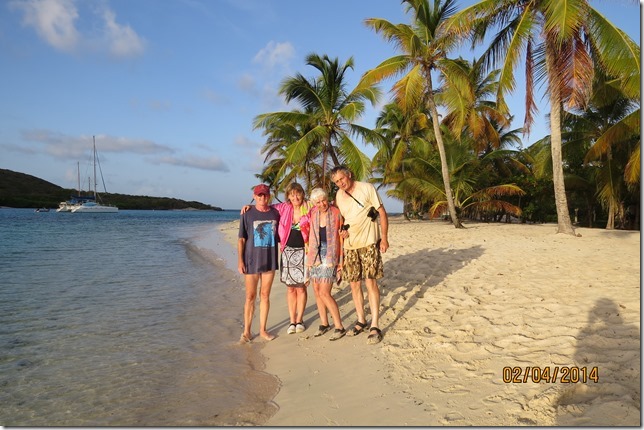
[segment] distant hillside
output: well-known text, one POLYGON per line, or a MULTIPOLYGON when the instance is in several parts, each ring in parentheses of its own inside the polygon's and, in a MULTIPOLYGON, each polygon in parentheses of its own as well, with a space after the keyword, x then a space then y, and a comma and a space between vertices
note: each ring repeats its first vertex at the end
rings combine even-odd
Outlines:
MULTIPOLYGON (((34 176, 5 169, 0 169, 0 206, 19 208, 36 208, 40 207, 57 208, 60 202, 67 200, 73 195, 77 195, 77 190, 63 188, 34 176)), ((100 197, 103 202, 116 206, 120 209, 168 210, 179 209, 222 210, 221 208, 193 201, 186 201, 173 198, 125 195, 123 194, 101 193, 100 197)))

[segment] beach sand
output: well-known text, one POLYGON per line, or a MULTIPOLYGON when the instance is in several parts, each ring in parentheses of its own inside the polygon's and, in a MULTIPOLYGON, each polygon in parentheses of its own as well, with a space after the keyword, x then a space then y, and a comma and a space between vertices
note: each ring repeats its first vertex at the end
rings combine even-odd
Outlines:
MULTIPOLYGON (((556 234, 556 225, 466 223, 465 230, 440 221, 407 221, 400 217, 390 217, 389 250, 383 255, 385 275, 379 282, 381 293, 381 326, 384 337, 380 344, 368 346, 366 333, 329 342, 330 333, 318 338, 312 336, 319 324, 313 291, 310 287, 305 320, 308 329, 300 334, 286 335, 288 320, 284 285, 276 279, 272 288, 269 330, 278 336, 272 343, 255 338, 267 360, 265 371, 278 377, 282 386, 273 400, 279 409, 264 425, 277 426, 456 426, 581 425, 640 426, 640 232, 578 228, 579 237, 556 234), (551 378, 557 367, 556 381, 538 381, 538 371, 550 370, 551 378)), ((346 328, 351 327, 356 318, 349 286, 345 283, 333 289, 346 328)), ((229 260, 236 255, 237 222, 222 225, 220 229, 231 246, 229 260)), ((257 314, 253 326, 257 333, 257 314)))

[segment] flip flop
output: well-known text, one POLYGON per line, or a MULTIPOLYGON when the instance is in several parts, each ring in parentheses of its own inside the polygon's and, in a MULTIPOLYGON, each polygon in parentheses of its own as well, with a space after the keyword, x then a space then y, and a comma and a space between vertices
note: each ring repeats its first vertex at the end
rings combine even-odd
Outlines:
POLYGON ((382 339, 382 333, 380 329, 376 327, 372 327, 369 329, 371 333, 373 331, 377 332, 369 334, 368 339, 368 343, 371 344, 375 344, 379 343, 382 339))
POLYGON ((367 327, 367 323, 366 322, 362 323, 358 321, 356 321, 354 325, 360 327, 358 330, 356 327, 355 327, 348 331, 348 334, 352 336, 355 336, 363 332, 366 327, 367 327))

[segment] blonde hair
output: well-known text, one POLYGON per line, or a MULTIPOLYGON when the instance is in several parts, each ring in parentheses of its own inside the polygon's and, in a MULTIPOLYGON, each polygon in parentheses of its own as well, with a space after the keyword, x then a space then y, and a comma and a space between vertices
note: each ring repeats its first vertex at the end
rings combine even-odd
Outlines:
POLYGON ((293 182, 286 187, 285 192, 285 196, 287 200, 289 196, 293 191, 294 191, 298 192, 302 197, 306 196, 303 188, 299 183, 293 182))
POLYGON ((311 191, 310 200, 312 202, 316 203, 319 198, 327 198, 328 200, 328 195, 326 191, 324 189, 320 188, 316 188, 311 191))

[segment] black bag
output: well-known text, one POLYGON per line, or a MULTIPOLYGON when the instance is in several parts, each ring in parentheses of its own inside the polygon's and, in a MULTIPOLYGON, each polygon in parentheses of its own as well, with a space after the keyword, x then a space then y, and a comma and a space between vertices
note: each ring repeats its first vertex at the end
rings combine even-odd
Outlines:
POLYGON ((379 212, 373 207, 371 207, 367 215, 371 220, 372 222, 376 222, 378 215, 379 217, 379 212))
MULTIPOLYGON (((376 222, 378 215, 379 217, 379 213, 372 205, 369 210, 367 215, 371 220, 372 222, 376 222)), ((361 207, 364 208, 364 205, 358 201, 355 197, 348 192, 344 191, 361 207)))

